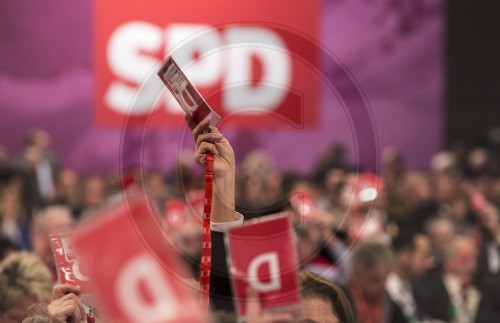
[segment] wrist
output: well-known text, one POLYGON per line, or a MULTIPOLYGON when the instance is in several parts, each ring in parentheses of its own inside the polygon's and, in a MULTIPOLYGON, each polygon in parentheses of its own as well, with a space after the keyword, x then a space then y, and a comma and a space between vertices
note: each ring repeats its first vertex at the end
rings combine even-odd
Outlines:
POLYGON ((235 220, 235 178, 234 171, 223 176, 214 179, 212 210, 212 221, 220 223, 227 222, 231 222, 235 220))

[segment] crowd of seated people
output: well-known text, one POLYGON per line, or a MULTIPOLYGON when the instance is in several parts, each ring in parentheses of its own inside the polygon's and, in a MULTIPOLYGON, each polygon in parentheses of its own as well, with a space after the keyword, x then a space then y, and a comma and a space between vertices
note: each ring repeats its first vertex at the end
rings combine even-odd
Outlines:
MULTIPOLYGON (((316 300, 315 306, 331 305, 333 315, 345 322, 496 322, 500 314, 499 292, 500 288, 500 158, 496 150, 486 146, 454 149, 437 153, 425 169, 406 169, 403 155, 393 148, 383 149, 381 156, 381 171, 377 175, 357 169, 348 162, 344 146, 335 144, 317 160, 315 169, 308 174, 281 171, 276 168, 270 155, 262 151, 254 151, 246 155, 236 172, 236 210, 248 219, 290 210, 294 220, 302 283, 313 281, 322 286, 302 290, 303 298, 316 300)), ((55 306, 68 294, 50 297, 54 285, 58 286, 54 262, 48 238, 49 234, 67 231, 89 214, 103 206, 108 198, 121 192, 119 173, 93 174, 80 174, 61 165, 50 147, 50 135, 38 129, 27 136, 22 150, 17 155, 0 148, 0 296, 0 322, 16 322, 28 317, 40 316, 40 322, 52 315, 62 315, 55 306), (35 303, 52 305, 34 307, 28 313, 28 308, 35 303), (34 273, 22 270, 25 261, 34 273)), ((142 181, 161 210, 160 219, 184 254, 186 260, 193 269, 193 279, 197 279, 197 265, 201 251, 201 230, 196 207, 186 207, 180 220, 168 218, 168 201, 189 199, 203 190, 203 174, 192 160, 184 156, 172 171, 165 173, 155 170, 148 170, 135 174, 136 181, 142 181), (175 220, 175 230, 169 230, 175 220)), ((265 321, 258 308, 253 322, 265 321)), ((66 302, 79 303, 77 298, 66 302)))

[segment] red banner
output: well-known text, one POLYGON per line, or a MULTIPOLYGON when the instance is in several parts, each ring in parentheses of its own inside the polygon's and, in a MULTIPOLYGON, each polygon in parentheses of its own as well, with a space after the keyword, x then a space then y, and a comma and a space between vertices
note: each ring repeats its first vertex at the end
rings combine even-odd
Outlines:
POLYGON ((153 225, 148 202, 138 193, 131 194, 128 189, 127 198, 127 206, 120 201, 98 214, 93 221, 83 225, 74 235, 74 242, 81 258, 88 266, 89 275, 92 279, 93 287, 99 299, 100 304, 110 318, 117 322, 203 322, 204 317, 200 311, 198 302, 195 296, 196 286, 192 286, 185 278, 185 269, 172 246, 162 237, 157 225, 153 225))
POLYGON ((262 220, 236 228, 230 229, 226 237, 232 282, 234 298, 239 316, 244 316, 246 312, 246 295, 248 286, 258 292, 262 308, 266 310, 296 312, 300 311, 300 294, 297 275, 298 263, 296 254, 295 239, 290 223, 290 216, 286 214, 278 217, 272 215, 266 220, 262 220))
POLYGON ((147 120, 150 125, 182 124, 182 110, 171 94, 165 92, 156 74, 167 52, 173 56, 183 71, 222 119, 238 126, 265 127, 270 125, 303 127, 315 125, 317 120, 317 49, 306 45, 305 39, 317 39, 319 15, 317 1, 276 1, 254 0, 232 1, 225 0, 203 1, 190 0, 175 2, 168 2, 157 0, 146 0, 139 2, 128 0, 121 1, 118 10, 114 1, 104 0, 95 2, 95 37, 96 121, 102 125, 122 126, 126 115, 130 124, 143 124, 147 120), (148 120, 148 116, 156 107, 156 113, 148 120))

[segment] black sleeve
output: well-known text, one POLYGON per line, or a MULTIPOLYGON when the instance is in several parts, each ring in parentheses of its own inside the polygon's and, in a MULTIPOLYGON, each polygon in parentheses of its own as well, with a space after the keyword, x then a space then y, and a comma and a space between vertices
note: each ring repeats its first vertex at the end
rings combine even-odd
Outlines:
POLYGON ((216 232, 212 231, 211 235, 212 239, 212 264, 210 278, 210 303, 212 311, 223 311, 234 312, 235 310, 233 301, 232 292, 229 273, 228 270, 224 240, 224 234, 220 232, 216 232))
POLYGON ((476 319, 476 323, 493 323, 498 322, 500 315, 500 275, 496 274, 497 275, 491 275, 483 280, 483 285, 481 291, 482 294, 480 302, 476 319))

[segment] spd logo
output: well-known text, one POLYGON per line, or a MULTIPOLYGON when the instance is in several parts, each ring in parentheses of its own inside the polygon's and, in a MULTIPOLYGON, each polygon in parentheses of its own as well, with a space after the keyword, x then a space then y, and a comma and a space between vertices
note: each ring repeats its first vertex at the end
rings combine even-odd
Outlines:
POLYGON ((127 0, 117 3, 110 0, 96 2, 95 38, 96 120, 98 124, 108 126, 121 126, 126 116, 130 117, 129 124, 143 124, 148 118, 151 125, 182 124, 182 111, 173 97, 164 88, 156 73, 167 54, 171 54, 188 77, 218 114, 232 125, 251 127, 267 126, 308 127, 315 125, 317 112, 316 99, 317 75, 310 66, 317 66, 316 49, 302 49, 296 35, 290 36, 294 31, 317 39, 317 10, 316 1, 303 2, 250 0, 238 1, 217 0, 208 2, 191 0, 179 2, 148 0, 140 2, 127 0), (299 60, 294 54, 298 49, 307 52, 306 63, 302 52, 299 60), (285 13, 279 8, 286 8, 285 13))

